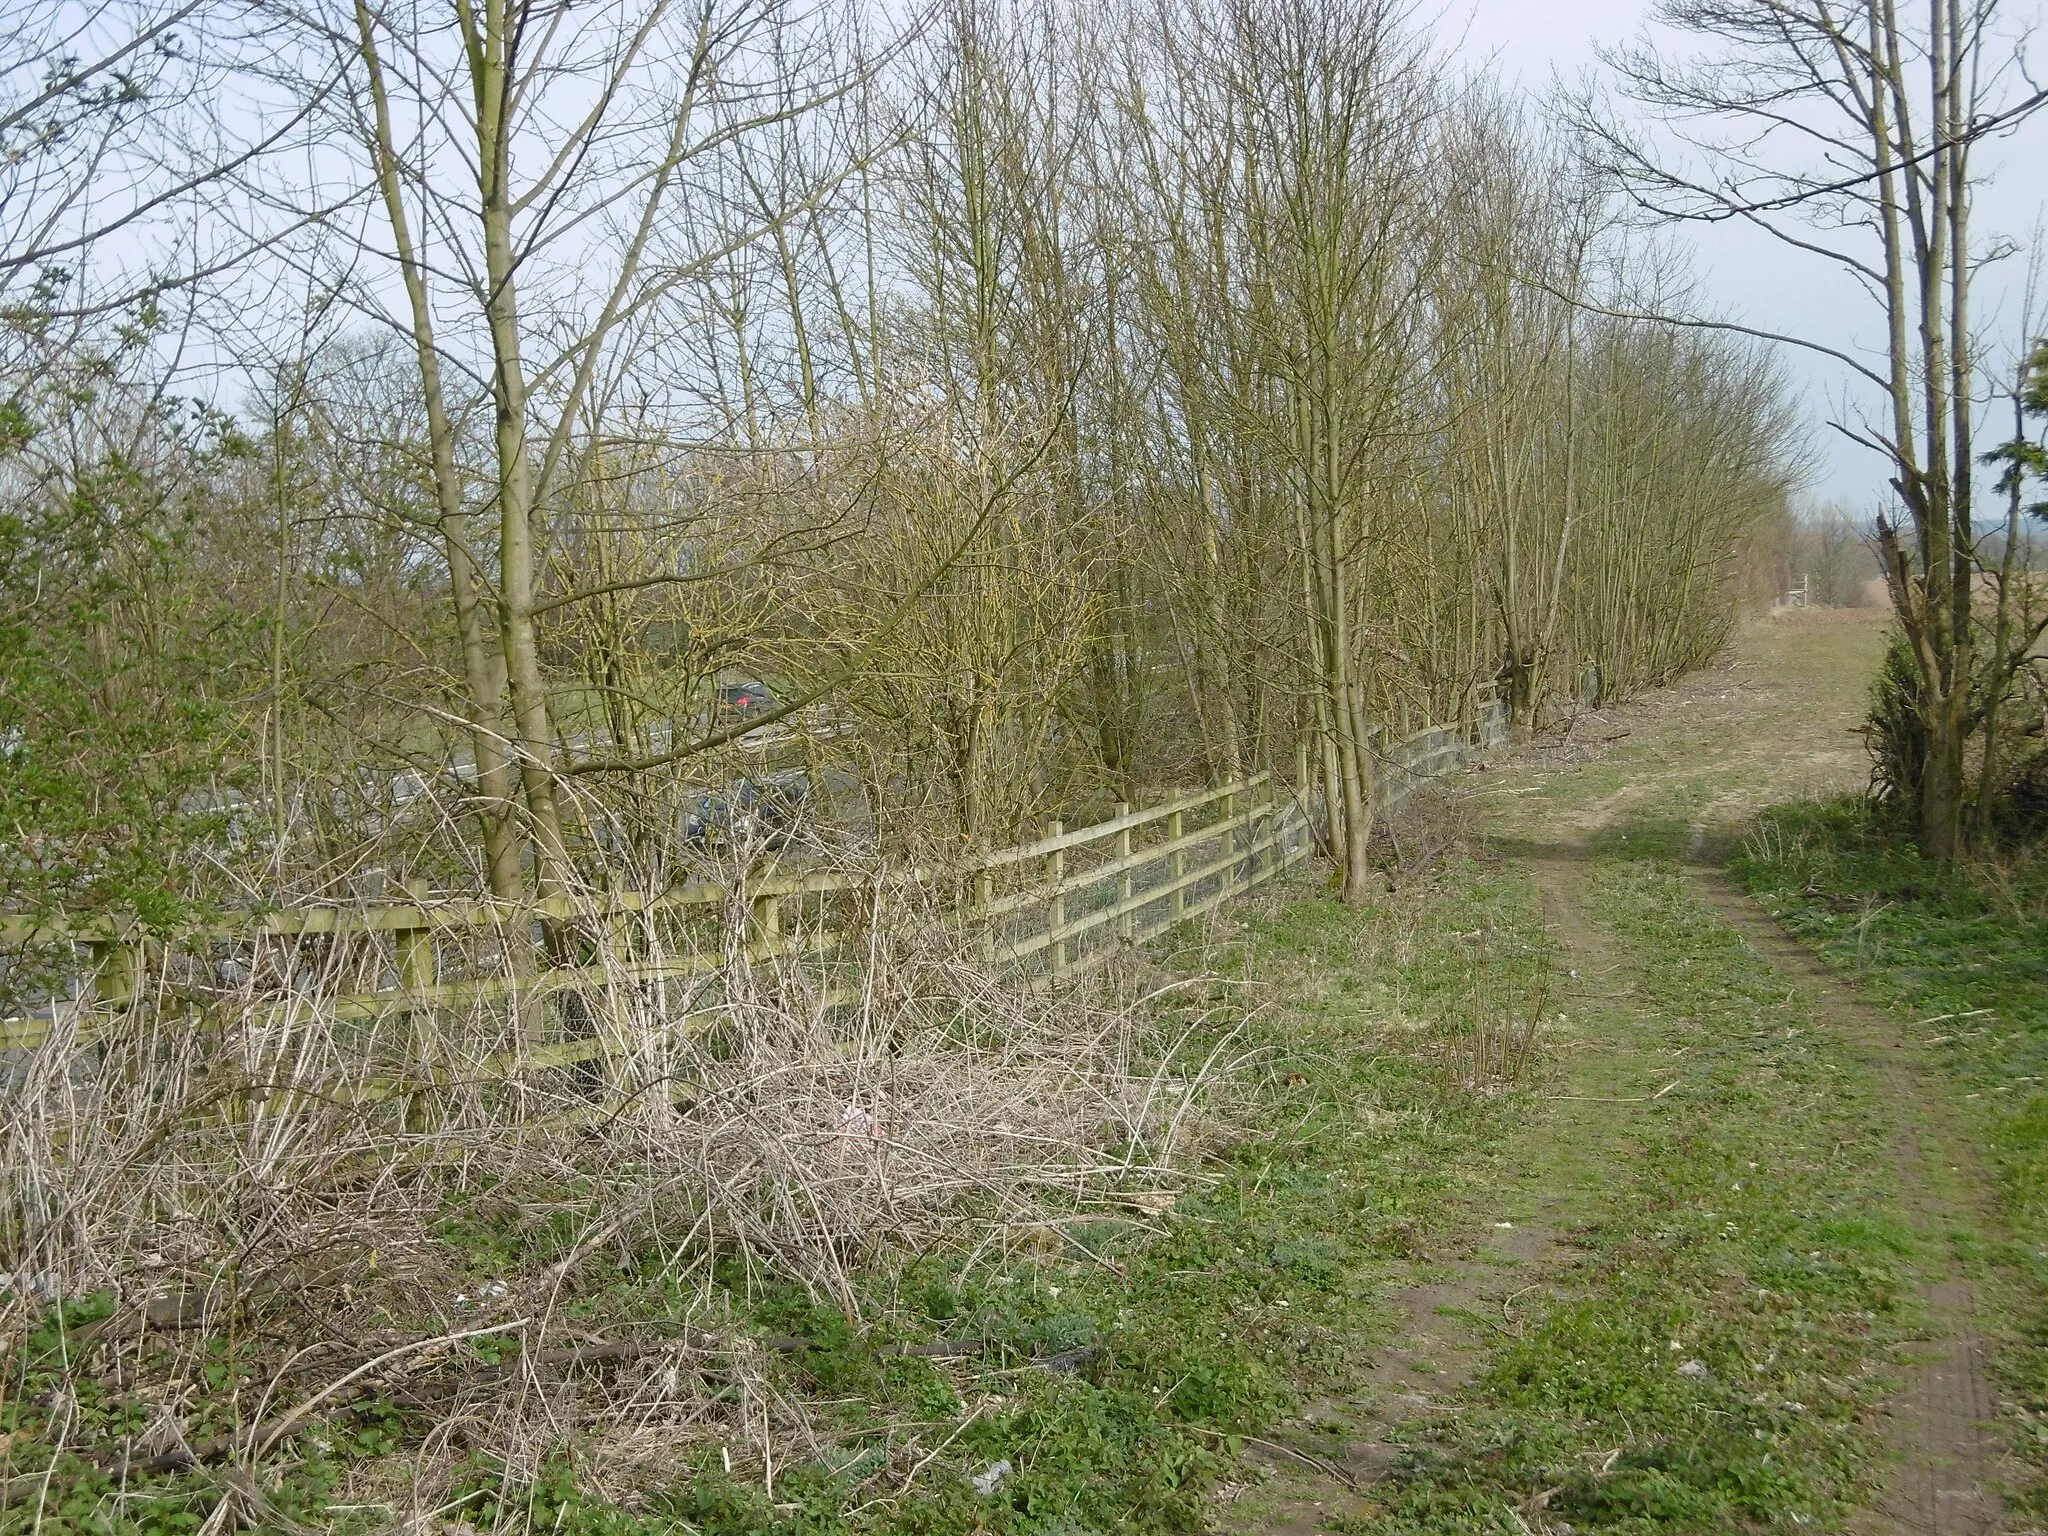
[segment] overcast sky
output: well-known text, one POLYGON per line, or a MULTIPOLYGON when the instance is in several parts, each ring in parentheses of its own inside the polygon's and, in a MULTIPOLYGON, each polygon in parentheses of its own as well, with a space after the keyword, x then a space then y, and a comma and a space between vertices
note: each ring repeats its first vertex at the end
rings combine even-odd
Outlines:
MULTIPOLYGON (((1723 224, 1689 239, 1704 292, 1726 317, 1775 331, 1799 333, 1846 351, 1861 352, 1882 341, 1881 321, 1861 290, 1827 262, 1789 250, 1756 231, 1723 224)), ((1594 44, 1617 42, 1637 35, 1650 11, 1649 0, 1445 0, 1439 28, 1448 43, 1461 40, 1466 58, 1494 57, 1505 75, 1533 88, 1545 87, 1554 71, 1572 79, 1598 66, 1594 44)), ((1819 459, 1808 493, 1818 500, 1836 499, 1866 517, 1887 494, 1883 469, 1876 457, 1823 425, 1845 405, 1869 404, 1870 390, 1851 395, 1848 371, 1839 363, 1787 348, 1783 359, 1800 389, 1819 459)), ((1979 231, 1996 230, 2028 244, 2048 205, 2048 116, 2042 116, 2011 139, 1995 141, 1977 151, 1977 167, 1993 173, 1972 214, 1979 231)), ((1983 345, 2002 362, 2016 340, 2024 255, 1986 274, 1974 296, 1983 345)), ((2017 20, 2041 20, 2048 0, 2007 0, 2007 11, 2017 20)))

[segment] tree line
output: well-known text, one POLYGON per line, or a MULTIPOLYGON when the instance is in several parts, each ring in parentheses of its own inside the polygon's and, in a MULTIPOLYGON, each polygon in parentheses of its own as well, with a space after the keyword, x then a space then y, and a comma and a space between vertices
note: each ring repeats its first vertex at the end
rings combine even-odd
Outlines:
POLYGON ((1377 765, 1402 735, 1502 696, 1523 723, 1660 684, 1715 655, 1735 618, 1729 565, 1797 484, 1803 439, 1782 377, 1755 338, 1669 322, 1690 289, 1564 116, 1456 65, 1391 0, 954 0, 918 21, 752 0, 536 0, 130 4, 26 12, 7 42, 3 407, 0 416, 0 798, 9 906, 137 910, 360 893, 372 871, 418 874, 511 898, 573 889, 659 855, 689 797, 759 767, 763 738, 821 782, 858 785, 874 836, 921 852, 1002 844, 1061 813, 1304 762, 1345 894, 1369 890, 1377 765), (735 679, 766 681, 775 707, 728 719, 713 690, 735 679))

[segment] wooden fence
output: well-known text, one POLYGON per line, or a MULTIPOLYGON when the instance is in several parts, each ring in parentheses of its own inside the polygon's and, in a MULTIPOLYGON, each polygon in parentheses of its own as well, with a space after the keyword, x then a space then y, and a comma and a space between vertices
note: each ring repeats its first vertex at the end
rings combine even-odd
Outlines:
MULTIPOLYGON (((92 955, 78 995, 110 1014, 142 1004, 192 1008, 252 994, 236 980, 258 969, 277 978, 260 1006, 277 1011, 317 1007, 331 1019, 419 1018, 501 1002, 510 1009, 551 996, 684 980, 743 962, 761 970, 800 956, 831 957, 839 948, 835 916, 855 927, 883 884, 922 886, 936 896, 936 915, 977 934, 985 958, 1048 975, 1066 975, 1229 900, 1301 859, 1311 847, 1300 808, 1272 800, 1268 775, 1070 830, 1054 822, 1045 838, 970 861, 958 870, 872 873, 758 867, 730 881, 695 880, 656 894, 626 891, 507 904, 413 890, 405 902, 292 909, 181 931, 171 945, 110 922, 0 917, 0 945, 75 945, 92 955), (311 968, 325 984, 303 982, 311 968)), ((604 1054, 602 1040, 582 1038, 538 1047, 534 1064, 566 1064, 604 1054)), ((48 1035, 48 1017, 0 1021, 0 1049, 34 1048, 48 1035)))
MULTIPOLYGON (((857 937, 888 889, 920 891, 935 916, 970 935, 986 961, 1050 980, 1083 969, 1214 909, 1277 876, 1313 851, 1315 807, 1296 795, 1277 796, 1267 773, 1217 790, 1189 793, 1079 829, 1052 823, 1046 836, 939 871, 856 872, 759 866, 725 881, 696 880, 659 892, 615 891, 512 905, 409 888, 405 902, 289 909, 181 932, 170 945, 112 922, 0 917, 0 949, 68 945, 91 953, 77 986, 82 1028, 140 1009, 200 1026, 231 1014, 397 1023, 401 1044, 375 1097, 401 1093, 444 1074, 436 1021, 484 1007, 513 1020, 512 1047, 468 1068, 470 1075, 509 1077, 521 1071, 587 1065, 628 1049, 606 1026, 622 996, 673 987, 676 1027, 728 988, 736 969, 769 986, 786 963, 805 958, 828 977, 827 1005, 858 996, 857 937)), ((1398 745, 1382 765, 1382 806, 1395 812, 1421 782, 1506 734, 1498 706, 1488 705, 1474 734, 1433 727, 1398 745)), ((0 1020, 0 1051, 34 1050, 50 1036, 51 1016, 0 1020)))

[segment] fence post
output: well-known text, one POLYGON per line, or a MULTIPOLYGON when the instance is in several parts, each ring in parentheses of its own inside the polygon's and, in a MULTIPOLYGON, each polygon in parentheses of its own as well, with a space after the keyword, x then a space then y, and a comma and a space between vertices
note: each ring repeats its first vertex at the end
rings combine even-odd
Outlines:
POLYGON ((1226 889, 1236 886, 1238 882, 1238 871, 1235 860, 1237 848, 1236 832, 1233 824, 1236 816, 1237 794, 1234 787, 1222 797, 1222 825, 1221 848, 1225 863, 1223 882, 1226 889))
MULTIPOLYGON (((1064 850, 1056 849, 1049 857, 1047 863, 1047 876, 1055 891, 1050 904, 1050 930, 1055 934, 1065 927, 1066 907, 1064 895, 1058 888, 1064 877, 1065 867, 1064 850)), ((1062 936, 1051 944, 1054 976, 1063 975, 1067 968, 1067 941, 1062 936)), ((1054 820, 1049 823, 1049 835, 1054 838, 1062 836, 1065 829, 1062 821, 1054 820)))
POLYGON ((988 909, 993 900, 993 874, 985 867, 976 870, 974 878, 975 915, 982 926, 980 945, 983 962, 992 963, 995 957, 996 944, 993 918, 988 917, 988 909))
MULTIPOLYGON (((396 932, 398 977, 401 988, 409 992, 420 992, 434 985, 437 979, 435 944, 431 927, 402 928, 396 932)), ((429 888, 425 880, 411 879, 403 883, 408 904, 423 907, 429 898, 429 888)))
MULTIPOLYGON (((1118 901, 1120 905, 1129 902, 1133 893, 1133 873, 1126 863, 1118 878, 1118 901)), ((1120 862, 1129 860, 1132 853, 1132 834, 1127 826, 1117 833, 1115 841, 1115 853, 1120 862)), ((1135 930, 1135 913, 1127 911, 1118 919, 1117 932, 1119 940, 1126 945, 1132 942, 1135 930)), ((1130 814, 1129 802, 1117 802, 1115 814, 1120 819, 1130 814)))
MULTIPOLYGON (((1309 829, 1312 816, 1309 771, 1309 743, 1306 733, 1296 741, 1295 807, 1301 825, 1289 839, 1291 845, 1294 836, 1308 837, 1313 836, 1309 829)), ((1294 849, 1290 846, 1286 851, 1291 855, 1294 849)))
POLYGON ((1177 923, 1183 918, 1185 906, 1185 892, 1179 883, 1185 872, 1185 852, 1180 846, 1184 833, 1184 819, 1182 810, 1176 809, 1167 817, 1167 834, 1169 845, 1173 848, 1170 865, 1170 875, 1174 885, 1171 897, 1171 919, 1177 923))
MULTIPOLYGON (((433 1013, 422 995, 438 981, 437 957, 433 929, 423 926, 395 931, 398 982, 402 993, 412 994, 416 1000, 409 1014, 411 1076, 432 1081, 436 1064, 433 1035, 433 1013)), ((429 1129, 430 1097, 427 1091, 417 1090, 407 1095, 405 1111, 406 1128, 417 1131, 429 1129)), ((409 904, 424 908, 430 893, 427 881, 415 877, 404 882, 403 890, 409 904)))
POLYGON ((1271 839, 1276 823, 1274 812, 1276 805, 1273 781, 1270 772, 1250 830, 1253 845, 1257 850, 1253 856, 1253 884, 1263 884, 1272 874, 1276 855, 1271 839))
POLYGON ((780 951, 781 927, 780 897, 774 894, 755 893, 749 901, 749 958, 757 962, 772 960, 780 951))
POLYGON ((618 872, 611 871, 606 878, 606 909, 597 926, 596 960, 604 969, 604 1004, 597 1028, 605 1054, 588 1075, 606 1082, 614 1092, 629 1092, 632 1085, 627 1081, 627 1063, 633 1052, 633 1040, 626 1026, 633 1013, 630 1002, 634 963, 634 915, 627 906, 627 887, 618 872))
POLYGON ((634 916, 627 904, 628 891, 620 878, 614 873, 607 881, 606 888, 608 909, 600 926, 601 941, 599 959, 608 969, 608 985, 613 977, 629 974, 634 963, 634 916))
POLYGON ((94 966, 94 1000, 100 1004, 114 1008, 126 1008, 134 1002, 138 988, 140 964, 140 947, 115 938, 91 943, 94 966))

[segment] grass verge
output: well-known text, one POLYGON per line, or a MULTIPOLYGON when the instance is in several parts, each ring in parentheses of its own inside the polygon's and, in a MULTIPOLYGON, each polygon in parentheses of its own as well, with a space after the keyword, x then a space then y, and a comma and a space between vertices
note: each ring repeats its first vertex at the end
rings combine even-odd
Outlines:
MULTIPOLYGON (((1829 1523, 1868 1494, 1874 1449, 1869 1410, 1890 1384, 1891 1346, 1914 1327, 1915 1236, 1892 1216, 1886 1117, 1850 1057, 1808 1026, 1773 972, 1695 900, 1685 877, 1638 835, 1586 866, 1585 909, 1610 953, 1569 995, 1579 1055, 1550 1040, 1526 1074, 1500 1076, 1513 1017, 1558 987, 1533 885, 1515 867, 1458 859, 1366 914, 1303 892, 1252 907, 1220 947, 1153 958, 1158 980, 1202 971, 1213 979, 1161 996, 1162 1029, 1240 1056, 1238 1124, 1175 1198, 1025 1236, 994 1256, 940 1246, 855 1267, 859 1316, 769 1271, 729 1265, 716 1276, 724 1323, 754 1342, 757 1379, 703 1382, 705 1398, 744 1392, 726 1422, 802 1423, 770 1463, 741 1435, 633 1443, 621 1420, 574 1416, 508 1455, 437 1437, 390 1392, 312 1417, 257 1466, 121 1479, 94 1474, 58 1483, 54 1497, 7 1498, 8 1529, 153 1533, 196 1530, 223 1510, 252 1528, 382 1529, 427 1467, 450 1492, 440 1528, 593 1536, 926 1536, 1196 1531, 1212 1518, 1217 1487, 1249 1476, 1237 1452, 1312 1401, 1353 1397, 1392 1324, 1391 1296, 1520 1188, 1578 1178, 1597 1185, 1573 1239, 1584 1251, 1564 1300, 1505 1325, 1482 1373, 1439 1419, 1408 1429, 1408 1458, 1355 1529, 1392 1532, 1788 1530, 1829 1523), (1561 1131, 1542 1095, 1666 1068, 1681 1086, 1653 1102, 1618 1106, 1596 1135, 1561 1131)), ((155 1410, 65 1366, 92 1304, 52 1318, 10 1361, 0 1424, 10 1473, 40 1465, 52 1439, 155 1410)), ((665 1286, 660 1255, 620 1253, 616 1278, 575 1301, 590 1324, 703 1325, 702 1302, 665 1286)), ((545 1219, 503 1223, 451 1211, 443 1236, 476 1277, 549 1262, 545 1219)), ((236 1370, 233 1340, 222 1340, 218 1371, 236 1370)))

